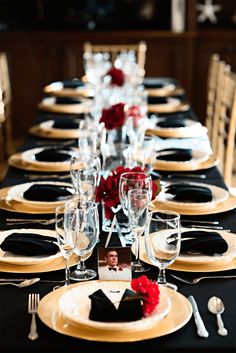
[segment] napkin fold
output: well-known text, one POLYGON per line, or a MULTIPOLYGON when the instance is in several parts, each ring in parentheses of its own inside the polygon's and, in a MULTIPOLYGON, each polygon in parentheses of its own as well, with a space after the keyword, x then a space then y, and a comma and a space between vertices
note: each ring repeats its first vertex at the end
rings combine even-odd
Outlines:
POLYGON ((22 255, 30 256, 45 255, 51 255, 56 254, 59 250, 58 246, 55 243, 56 239, 52 237, 48 236, 44 236, 39 234, 29 233, 13 233, 6 237, 0 246, 3 251, 8 251, 15 254, 22 255))
POLYGON ((162 120, 157 122, 156 126, 163 128, 177 128, 186 127, 186 122, 183 120, 177 117, 173 117, 171 118, 162 120))
POLYGON ((157 151, 156 159, 160 160, 173 161, 188 161, 192 159, 192 151, 191 149, 173 148, 166 148, 168 149, 164 149, 157 151))
POLYGON ((123 299, 127 298, 132 298, 136 293, 128 289, 126 289, 119 304, 118 310, 115 306, 105 294, 100 288, 89 296, 91 300, 91 308, 89 316, 89 319, 94 321, 111 322, 125 322, 138 320, 142 318, 142 310, 141 299, 125 300, 123 299))
POLYGON ((62 150, 58 150, 54 148, 50 148, 48 149, 44 149, 44 150, 40 152, 35 154, 35 158, 37 161, 50 162, 60 162, 67 161, 71 159, 71 155, 66 151, 62 150))
POLYGON ((178 201, 191 202, 199 202, 199 203, 212 201, 212 192, 209 188, 204 186, 194 185, 186 183, 175 183, 177 184, 172 184, 166 187, 165 191, 166 193, 174 195, 173 201, 174 200, 178 201))
POLYGON ((148 104, 166 104, 168 103, 168 99, 166 97, 152 96, 148 96, 148 104))
POLYGON ((72 192, 69 187, 50 184, 35 184, 31 186, 30 186, 28 190, 27 190, 23 193, 23 197, 27 200, 36 201, 49 202, 58 201, 62 201, 68 199, 73 196, 72 192))
POLYGON ((63 80, 62 83, 64 88, 70 88, 75 89, 79 87, 83 87, 84 85, 84 84, 81 80, 77 79, 72 79, 74 80, 63 80))
POLYGON ((213 256, 219 254, 225 253, 228 249, 228 245, 224 238, 220 234, 216 232, 210 232, 199 230, 195 231, 186 231, 181 234, 181 253, 198 252, 202 254, 213 256))
POLYGON ((79 122, 76 120, 68 118, 62 119, 64 118, 60 118, 60 119, 55 120, 52 126, 53 128, 58 129, 78 129, 79 127, 79 122))
POLYGON ((71 97, 56 97, 55 105, 56 104, 81 104, 81 100, 77 99, 79 98, 71 97))

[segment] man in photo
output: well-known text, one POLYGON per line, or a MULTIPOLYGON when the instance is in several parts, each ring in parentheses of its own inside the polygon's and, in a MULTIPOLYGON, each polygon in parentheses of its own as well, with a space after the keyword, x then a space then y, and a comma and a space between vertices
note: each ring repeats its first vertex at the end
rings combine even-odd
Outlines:
MULTIPOLYGON (((129 267, 123 265, 119 265, 119 254, 117 250, 115 249, 105 249, 105 255, 103 259, 102 259, 104 264, 103 266, 99 266, 99 279, 104 280, 131 280, 132 276, 130 266, 130 261, 128 260, 129 267)), ((126 250, 127 249, 122 249, 122 251, 126 250)))

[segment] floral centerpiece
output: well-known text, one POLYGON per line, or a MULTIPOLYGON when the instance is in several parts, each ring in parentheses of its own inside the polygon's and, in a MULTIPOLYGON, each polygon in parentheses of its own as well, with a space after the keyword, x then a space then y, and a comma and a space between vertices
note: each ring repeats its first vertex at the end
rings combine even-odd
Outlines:
POLYGON ((123 71, 122 70, 115 67, 112 67, 106 74, 106 75, 111 77, 111 85, 119 86, 120 87, 124 85, 125 81, 125 75, 123 71))
POLYGON ((107 130, 111 130, 113 129, 120 128, 124 125, 126 118, 126 113, 127 105, 124 103, 120 103, 112 105, 108 108, 106 108, 102 109, 102 114, 99 122, 101 123, 103 122, 104 123, 107 130))

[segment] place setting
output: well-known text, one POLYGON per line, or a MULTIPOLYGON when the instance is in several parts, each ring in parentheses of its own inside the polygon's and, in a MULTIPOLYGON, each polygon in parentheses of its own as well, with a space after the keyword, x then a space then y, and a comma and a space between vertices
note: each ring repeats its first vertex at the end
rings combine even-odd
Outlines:
POLYGON ((185 93, 183 88, 176 84, 175 80, 174 80, 170 78, 166 78, 162 77, 164 78, 144 78, 143 84, 149 96, 161 96, 159 97, 166 96, 180 96, 184 94, 185 93))
POLYGON ((94 95, 94 90, 92 86, 88 83, 86 83, 86 84, 79 79, 76 78, 71 80, 66 80, 53 82, 48 85, 44 87, 43 92, 46 94, 57 96, 82 97, 93 97, 94 95))
POLYGON ((190 105, 186 102, 182 102, 180 99, 172 97, 157 97, 149 96, 147 101, 148 105, 148 113, 167 113, 182 112, 190 110, 190 105))
POLYGON ((51 97, 46 97, 42 99, 42 100, 38 105, 38 109, 44 111, 55 113, 63 113, 74 114, 87 113, 91 107, 91 101, 92 100, 81 97, 77 97, 59 96, 49 96, 51 97))

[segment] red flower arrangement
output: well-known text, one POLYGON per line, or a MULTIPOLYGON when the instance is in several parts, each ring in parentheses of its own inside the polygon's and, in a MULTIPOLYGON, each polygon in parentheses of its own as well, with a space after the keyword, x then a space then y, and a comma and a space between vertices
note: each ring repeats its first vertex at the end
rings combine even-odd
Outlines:
MULTIPOLYGON (((126 172, 140 172, 142 173, 146 171, 140 167, 136 167, 132 169, 123 167, 124 166, 119 166, 114 170, 113 170, 109 176, 105 180, 102 176, 99 185, 97 188, 96 197, 96 202, 103 202, 105 206, 105 215, 107 219, 112 219, 114 214, 111 208, 116 208, 120 204, 119 193, 119 184, 121 175, 126 172)), ((153 199, 156 195, 157 191, 157 187, 156 183, 152 182, 153 199)))
POLYGON ((159 303, 160 293, 158 285, 156 282, 149 279, 144 275, 141 276, 137 278, 134 278, 131 282, 131 287, 140 296, 143 302, 143 316, 147 316, 151 314, 159 303))
POLYGON ((120 103, 113 105, 109 108, 104 108, 102 111, 102 115, 100 119, 100 122, 104 122, 106 129, 110 130, 114 128, 117 128, 122 127, 125 121, 126 117, 126 113, 125 109, 126 105, 123 103, 120 103))
POLYGON ((121 70, 117 68, 113 67, 107 72, 106 76, 107 75, 111 76, 111 83, 112 85, 123 86, 123 85, 125 81, 125 76, 122 70, 121 70))

